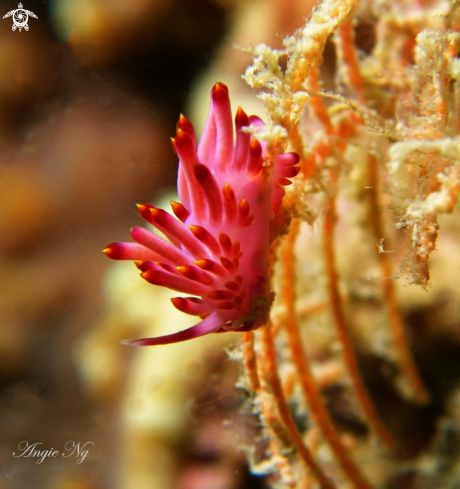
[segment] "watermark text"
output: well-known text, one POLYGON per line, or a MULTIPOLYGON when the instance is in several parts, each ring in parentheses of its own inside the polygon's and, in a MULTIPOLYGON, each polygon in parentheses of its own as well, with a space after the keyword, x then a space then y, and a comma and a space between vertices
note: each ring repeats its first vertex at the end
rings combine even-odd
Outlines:
POLYGON ((92 442, 78 443, 74 441, 68 441, 65 445, 64 450, 61 451, 55 448, 47 449, 43 449, 41 442, 31 443, 30 445, 28 441, 22 441, 18 446, 18 452, 13 452, 13 456, 17 458, 21 457, 24 458, 37 458, 36 464, 40 464, 47 458, 53 458, 62 457, 67 458, 74 457, 77 464, 81 464, 89 454, 90 449, 96 445, 92 442))

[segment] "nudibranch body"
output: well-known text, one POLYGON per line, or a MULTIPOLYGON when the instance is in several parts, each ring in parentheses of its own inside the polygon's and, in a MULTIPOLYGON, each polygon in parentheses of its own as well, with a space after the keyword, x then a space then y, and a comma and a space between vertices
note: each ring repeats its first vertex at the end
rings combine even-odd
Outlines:
POLYGON ((284 192, 283 186, 292 183, 289 179, 297 175, 299 156, 295 153, 286 153, 278 156, 273 169, 264 166, 266 147, 248 132, 242 129, 251 125, 263 126, 263 122, 256 116, 248 117, 240 107, 235 117, 236 139, 234 143, 233 124, 228 89, 224 84, 218 83, 212 88, 210 111, 200 143, 197 149, 193 126, 184 116, 180 117, 172 147, 179 157, 178 192, 181 203, 170 202, 177 219, 167 212, 150 204, 138 205, 141 216, 164 234, 169 242, 141 227, 134 227, 130 233, 135 243, 112 243, 103 251, 112 259, 134 260, 144 279, 153 284, 163 286, 191 296, 172 299, 174 306, 181 311, 199 317, 201 321, 189 329, 161 337, 127 340, 126 344, 141 346, 175 343, 214 332, 254 330, 266 322, 272 300, 268 278, 269 223, 279 210, 284 192))

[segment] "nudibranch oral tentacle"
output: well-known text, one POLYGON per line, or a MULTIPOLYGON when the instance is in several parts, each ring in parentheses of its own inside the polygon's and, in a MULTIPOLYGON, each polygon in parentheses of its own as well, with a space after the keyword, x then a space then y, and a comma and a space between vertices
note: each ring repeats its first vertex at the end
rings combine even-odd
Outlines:
POLYGON ((264 167, 263 163, 267 152, 266 143, 262 143, 244 129, 252 124, 261 128, 264 123, 256 116, 248 117, 240 107, 235 118, 236 138, 235 142, 228 87, 218 82, 211 91, 211 103, 206 125, 198 147, 192 124, 181 114, 172 146, 179 158, 178 191, 181 203, 171 201, 173 215, 150 204, 138 205, 140 215, 164 234, 168 241, 143 228, 135 227, 131 230, 132 243, 112 243, 103 251, 110 259, 133 260, 141 272, 141 277, 150 283, 191 295, 172 299, 173 305, 182 312, 199 317, 201 321, 189 329, 161 337, 127 340, 122 343, 137 346, 144 346, 174 343, 216 332, 254 330, 266 322, 273 299, 268 273, 268 253, 270 244, 269 223, 279 211, 284 192, 283 186, 289 185, 300 169, 297 165, 299 158, 296 153, 286 153, 278 156, 273 169, 264 167))

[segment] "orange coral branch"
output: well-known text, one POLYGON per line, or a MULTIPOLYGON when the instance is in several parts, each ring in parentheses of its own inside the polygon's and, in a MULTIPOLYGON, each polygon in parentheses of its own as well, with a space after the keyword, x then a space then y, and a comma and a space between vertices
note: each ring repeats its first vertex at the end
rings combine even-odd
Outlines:
MULTIPOLYGON (((330 134, 334 131, 330 120, 329 115, 325 106, 323 97, 315 95, 310 95, 310 103, 317 117, 324 127, 327 133, 330 134)), ((319 67, 315 65, 311 67, 307 80, 307 86, 309 90, 313 93, 317 93, 321 91, 320 76, 319 67)))
MULTIPOLYGON (((324 224, 324 250, 328 283, 328 291, 333 315, 341 344, 343 348, 344 359, 353 382, 353 388, 356 396, 370 424, 376 433, 388 446, 392 447, 396 444, 393 437, 388 431, 381 421, 368 394, 360 373, 349 336, 343 312, 338 289, 338 279, 335 265, 334 252, 332 240, 333 236, 335 213, 335 198, 330 196, 324 224)), ((354 87, 358 98, 362 100, 363 81, 359 68, 353 43, 352 17, 338 28, 342 43, 342 54, 349 69, 350 80, 354 87)), ((317 116, 324 126, 326 131, 331 134, 333 129, 322 98, 313 96, 314 103, 313 108, 317 116)), ((309 88, 318 92, 319 86, 319 70, 311 69, 308 81, 309 88)), ((337 178, 331 174, 332 179, 337 178)))
POLYGON ((283 252, 282 261, 283 265, 282 286, 282 295, 286 309, 286 319, 284 324, 288 337, 288 341, 294 363, 298 371, 303 391, 312 414, 329 444, 343 470, 358 489, 370 489, 369 483, 350 457, 347 450, 342 444, 329 414, 322 401, 320 392, 313 376, 309 363, 302 346, 302 341, 300 336, 295 307, 295 283, 296 279, 295 266, 294 246, 298 231, 299 225, 298 221, 293 221, 283 252))
MULTIPOLYGON (((391 268, 391 264, 386 253, 378 253, 378 258, 383 275, 386 279, 382 281, 386 305, 388 312, 389 322, 392 335, 399 361, 401 370, 408 379, 414 391, 416 401, 421 404, 426 404, 429 400, 430 396, 421 378, 410 350, 410 345, 406 334, 398 307, 393 280, 389 279, 392 273, 391 268)), ((378 170, 378 163, 377 159, 374 155, 370 155, 369 160, 369 189, 370 219, 374 236, 378 242, 383 235, 383 230, 382 221, 379 209, 378 200, 379 177, 378 170)))
POLYGON ((295 442, 299 455, 308 467, 311 469, 314 476, 321 485, 323 489, 334 489, 336 486, 325 474, 323 470, 316 462, 307 446, 305 445, 292 417, 286 400, 283 391, 277 371, 277 365, 275 349, 271 327, 262 329, 261 334, 264 347, 263 354, 263 361, 266 378, 274 396, 274 400, 281 418, 288 429, 293 441, 295 442))
MULTIPOLYGON (((426 404, 429 400, 429 394, 419 374, 418 369, 410 352, 410 348, 398 308, 395 293, 393 281, 388 279, 383 282, 385 299, 389 317, 391 332, 403 374, 408 378, 414 390, 416 401, 421 404, 426 404)), ((365 98, 364 93, 364 80, 361 73, 354 43, 353 20, 351 16, 338 30, 338 34, 343 62, 348 68, 349 83, 358 101, 363 103, 365 98)), ((369 158, 370 200, 371 219, 374 236, 378 241, 383 236, 381 218, 378 206, 378 170, 376 157, 371 154, 369 158)), ((383 275, 388 278, 391 274, 391 265, 386 254, 380 252, 378 256, 383 275)))
POLYGON ((360 103, 364 102, 364 97, 363 93, 364 89, 364 79, 360 71, 359 64, 354 43, 353 16, 350 16, 347 21, 338 28, 338 37, 340 52, 344 64, 348 69, 348 75, 350 88, 352 88, 355 96, 360 103))
POLYGON ((270 441, 276 440, 276 451, 280 454, 292 454, 294 447, 294 442, 288 430, 279 417, 276 406, 274 402, 263 377, 263 373, 260 372, 261 383, 258 391, 261 411, 265 425, 269 430, 273 437, 270 441))
POLYGON ((257 363, 254 348, 254 335, 252 331, 247 332, 242 332, 242 343, 243 361, 246 373, 248 377, 251 386, 251 390, 254 392, 258 390, 260 386, 257 371, 257 363))
POLYGON ((324 221, 324 231, 323 236, 325 265, 328 282, 327 287, 334 320, 342 350, 344 360, 352 380, 352 387, 356 397, 371 427, 382 441, 390 447, 395 447, 395 441, 393 436, 389 432, 382 422, 369 396, 357 364, 339 296, 338 285, 338 276, 336 268, 334 247, 333 242, 335 218, 335 197, 329 196, 328 207, 324 221))

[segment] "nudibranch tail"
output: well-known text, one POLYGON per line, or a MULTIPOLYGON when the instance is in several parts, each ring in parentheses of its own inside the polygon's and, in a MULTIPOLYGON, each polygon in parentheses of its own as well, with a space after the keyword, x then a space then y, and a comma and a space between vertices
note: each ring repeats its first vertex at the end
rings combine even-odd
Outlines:
POLYGON ((191 328, 173 334, 157 337, 128 340, 124 340, 120 343, 130 346, 152 346, 169 344, 181 342, 191 339, 197 338, 217 331, 220 327, 220 322, 219 318, 210 316, 191 328))
POLYGON ((249 116, 239 107, 233 124, 228 89, 223 83, 216 83, 211 92, 211 103, 205 128, 197 149, 193 124, 181 114, 172 146, 179 158, 178 191, 181 202, 171 202, 173 215, 150 204, 138 204, 140 216, 164 234, 164 239, 141 227, 132 227, 131 236, 135 243, 112 243, 103 251, 110 259, 133 260, 147 282, 190 295, 172 299, 173 305, 180 311, 200 318, 201 322, 186 330, 160 337, 124 341, 128 345, 143 346, 176 343, 215 332, 234 331, 247 331, 258 328, 265 322, 274 296, 269 290, 268 263, 268 252, 270 244, 269 222, 279 210, 284 193, 283 186, 290 184, 299 171, 297 153, 286 153, 277 157, 272 171, 262 171, 267 147, 244 129, 251 124, 260 127, 264 124, 257 116, 249 116), (237 136, 234 142, 234 124, 237 136))

